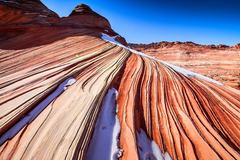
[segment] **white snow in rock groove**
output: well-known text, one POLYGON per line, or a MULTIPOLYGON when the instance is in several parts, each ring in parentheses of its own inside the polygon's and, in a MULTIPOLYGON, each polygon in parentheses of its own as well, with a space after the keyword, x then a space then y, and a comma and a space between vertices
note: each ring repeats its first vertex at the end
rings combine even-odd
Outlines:
POLYGON ((155 59, 153 60, 158 61, 163 64, 171 68, 177 72, 178 72, 188 77, 194 77, 210 82, 220 85, 224 85, 223 84, 217 81, 210 78, 194 72, 188 70, 181 67, 176 66, 160 60, 154 57, 150 56, 138 51, 132 49, 123 45, 117 41, 116 42, 115 37, 110 37, 109 35, 102 33, 101 39, 102 38, 104 40, 117 45, 126 49, 135 54, 152 59, 155 59))
POLYGON ((8 140, 12 138, 25 126, 31 123, 46 107, 61 94, 67 89, 67 87, 71 85, 77 81, 75 79, 70 77, 60 84, 55 91, 51 93, 48 97, 41 102, 19 121, 12 127, 8 130, 2 135, 0 137, 0 146, 8 140))
POLYGON ((159 147, 154 140, 153 142, 152 140, 151 147, 152 151, 155 156, 157 160, 162 160, 164 156, 163 154, 162 156, 162 153, 159 147))
POLYGON ((111 42, 115 44, 120 45, 123 47, 126 47, 123 45, 114 38, 120 37, 118 35, 114 36, 112 36, 112 37, 104 33, 103 32, 101 38, 106 41, 111 42))
POLYGON ((172 160, 172 159, 167 151, 164 155, 164 159, 167 160, 172 160))
POLYGON ((98 117, 93 134, 87 153, 87 160, 116 160, 120 151, 118 147, 118 138, 120 131, 120 124, 116 114, 116 101, 117 91, 113 88, 109 89, 106 95, 103 100, 102 106, 100 111, 98 117))
POLYGON ((156 143, 152 140, 148 138, 144 130, 142 129, 141 128, 139 132, 137 132, 137 136, 138 150, 140 160, 171 160, 171 158, 167 152, 164 154, 163 155, 160 149, 156 143))
POLYGON ((220 85, 224 85, 223 84, 217 81, 202 75, 188 70, 181 67, 176 66, 163 61, 161 61, 162 63, 168 66, 174 70, 180 73, 181 73, 186 76, 190 77, 194 77, 210 82, 220 85))
POLYGON ((76 79, 70 78, 64 86, 64 88, 62 89, 66 90, 68 86, 69 86, 73 85, 76 81, 76 79))

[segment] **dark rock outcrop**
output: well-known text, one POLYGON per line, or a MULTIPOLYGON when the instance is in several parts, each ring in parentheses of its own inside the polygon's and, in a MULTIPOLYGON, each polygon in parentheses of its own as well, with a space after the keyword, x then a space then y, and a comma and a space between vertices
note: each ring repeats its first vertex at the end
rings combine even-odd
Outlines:
POLYGON ((78 27, 78 26, 82 26, 95 27, 105 29, 111 29, 111 26, 108 20, 104 17, 95 12, 88 6, 84 4, 82 4, 75 7, 75 8, 69 16, 67 17, 62 18, 61 23, 61 24, 66 25, 70 25, 78 27))
POLYGON ((18 49, 36 46, 49 43, 54 41, 60 38, 71 36, 78 35, 80 30, 84 29, 87 33, 97 37, 101 36, 102 33, 105 33, 111 36, 117 36, 116 40, 125 45, 127 44, 126 40, 115 32, 112 28, 108 20, 104 17, 95 12, 88 6, 84 4, 78 5, 72 12, 68 17, 64 17, 60 18, 57 14, 49 9, 39 0, 0 0, 0 48, 18 49), (52 35, 51 37, 45 38, 46 34, 52 35), (17 39, 21 34, 21 38, 17 39), (12 38, 15 38, 13 43, 12 38), (15 43, 18 45, 11 45, 15 43), (65 34, 59 34, 63 32, 65 34))
POLYGON ((10 25, 14 24, 18 25, 23 24, 47 24, 55 22, 59 19, 59 16, 54 12, 50 10, 39 0, 8 0, 1 0, 0 3, 0 16, 1 22, 0 20, 0 25, 10 25))

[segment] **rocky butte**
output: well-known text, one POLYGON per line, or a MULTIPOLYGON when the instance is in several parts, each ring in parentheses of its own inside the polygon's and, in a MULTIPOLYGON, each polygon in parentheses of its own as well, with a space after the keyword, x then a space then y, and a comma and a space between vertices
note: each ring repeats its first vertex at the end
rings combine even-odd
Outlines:
POLYGON ((124 38, 115 32, 111 27, 107 19, 96 13, 88 6, 83 4, 76 7, 68 17, 61 18, 37 0, 0 0, 0 7, 0 143, 0 159, 34 159, 45 160, 78 159, 82 160, 109 159, 134 160, 143 159, 191 160, 198 159, 204 160, 209 159, 240 159, 240 91, 229 86, 212 79, 176 66, 157 58, 129 48, 124 38))

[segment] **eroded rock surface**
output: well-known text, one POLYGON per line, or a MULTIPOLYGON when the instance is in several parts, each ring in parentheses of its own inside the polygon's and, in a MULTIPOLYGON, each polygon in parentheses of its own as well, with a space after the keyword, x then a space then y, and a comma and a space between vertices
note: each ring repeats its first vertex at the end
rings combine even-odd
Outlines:
POLYGON ((75 7, 75 8, 72 12, 68 17, 63 18, 61 24, 70 24, 76 26, 94 27, 98 27, 104 29, 111 29, 111 27, 109 21, 104 17, 100 15, 95 12, 88 6, 84 4, 82 4, 75 7))
POLYGON ((87 34, 91 34, 94 36, 99 37, 99 34, 106 33, 112 36, 118 36, 118 41, 123 44, 127 44, 124 38, 119 35, 111 28, 110 24, 107 19, 94 12, 91 8, 86 5, 81 5, 77 6, 69 16, 60 18, 57 14, 50 10, 39 1, 29 0, 10 0, 12 1, 4 0, 0 0, 0 49, 23 49, 33 47, 50 43, 67 37, 76 35, 77 36, 87 34))
POLYGON ((130 44, 131 47, 152 56, 157 57, 162 60, 181 66, 198 73, 205 75, 223 83, 240 90, 240 51, 238 45, 233 46, 219 45, 202 45, 196 44, 192 42, 159 42, 161 43, 143 44, 130 44))
POLYGON ((57 14, 50 10, 39 0, 1 0, 0 3, 0 16, 1 22, 0 20, 0 25, 4 25, 15 24, 17 25, 29 23, 34 24, 34 23, 43 24, 49 23, 52 21, 54 21, 59 18, 57 14))
POLYGON ((239 137, 239 109, 240 104, 239 97, 239 91, 233 89, 228 87, 204 81, 194 77, 190 78, 176 72, 172 68, 152 59, 135 55, 131 55, 127 62, 120 86, 119 91, 119 115, 121 126, 120 143, 125 152, 124 153, 122 159, 138 159, 137 144, 137 132, 142 128, 147 132, 149 137, 155 141, 159 146, 163 153, 169 153, 172 159, 239 159, 239 154, 238 149, 240 144, 239 137), (235 127, 235 131, 231 130, 235 127))
MULTIPOLYGON (((44 160, 79 159, 83 160, 89 157, 94 158, 95 151, 107 151, 102 154, 98 152, 97 154, 103 157, 112 157, 124 160, 157 159, 161 158, 179 160, 192 159, 240 159, 239 149, 240 145, 240 91, 168 64, 156 58, 149 56, 126 47, 126 41, 111 29, 109 24, 104 20, 100 23, 91 20, 86 22, 87 26, 76 22, 85 22, 85 18, 89 15, 99 20, 103 18, 84 4, 76 8, 69 17, 60 18, 43 6, 37 11, 40 15, 43 7, 49 16, 57 21, 49 21, 48 16, 43 20, 50 23, 35 23, 35 17, 29 21, 0 25, 0 34, 7 36, 0 39, 0 159, 39 159, 44 160), (105 141, 99 138, 102 133, 109 139, 105 141)), ((41 4, 40 1, 22 1, 18 17, 25 12, 24 6, 33 7, 29 4, 41 4)), ((0 1, 2 7, 9 7, 9 1, 0 1)), ((11 5, 17 4, 18 0, 11 5)))

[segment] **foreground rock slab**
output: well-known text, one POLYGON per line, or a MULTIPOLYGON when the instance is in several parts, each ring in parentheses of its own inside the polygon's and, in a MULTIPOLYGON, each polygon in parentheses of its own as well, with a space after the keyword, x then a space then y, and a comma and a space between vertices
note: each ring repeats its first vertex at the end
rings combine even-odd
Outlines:
POLYGON ((7 23, 0 26, 0 58, 0 159, 31 159, 48 160, 77 159, 81 160, 98 158, 130 160, 153 159, 177 160, 194 159, 240 159, 240 91, 210 79, 176 67, 158 59, 134 50, 127 47, 124 38, 114 32, 106 19, 93 11, 86 5, 77 6, 69 17, 60 18, 53 12, 49 10, 39 1, 30 1, 17 0, 13 1, 0 1, 0 7, 5 8, 0 14, 1 18, 7 13, 14 11, 9 18, 5 17, 7 23), (34 13, 33 16, 25 17, 25 13, 34 13), (38 10, 30 10, 33 6, 38 6, 38 10), (15 21, 22 16, 24 21, 15 21), (43 14, 46 16, 36 16, 43 14))

